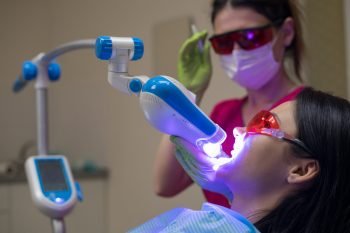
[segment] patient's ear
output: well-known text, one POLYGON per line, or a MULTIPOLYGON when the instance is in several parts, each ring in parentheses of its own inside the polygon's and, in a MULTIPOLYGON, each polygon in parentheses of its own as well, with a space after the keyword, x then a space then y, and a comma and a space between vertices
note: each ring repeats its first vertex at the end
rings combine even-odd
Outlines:
POLYGON ((304 159, 297 159, 297 160, 290 168, 287 179, 288 183, 293 184, 300 184, 307 183, 311 181, 318 175, 319 171, 319 165, 317 160, 312 159, 308 159, 302 158, 304 159))

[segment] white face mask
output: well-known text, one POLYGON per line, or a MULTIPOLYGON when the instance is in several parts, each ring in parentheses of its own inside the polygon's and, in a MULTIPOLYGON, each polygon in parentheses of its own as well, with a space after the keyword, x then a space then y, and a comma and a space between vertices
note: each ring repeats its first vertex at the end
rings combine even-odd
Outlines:
POLYGON ((239 85, 248 89, 257 90, 261 88, 271 80, 275 76, 278 71, 280 67, 280 63, 274 60, 272 47, 273 43, 271 42, 261 47, 253 50, 248 51, 241 49, 232 51, 234 52, 230 55, 220 55, 220 61, 222 66, 226 73, 231 79, 239 84, 239 85))

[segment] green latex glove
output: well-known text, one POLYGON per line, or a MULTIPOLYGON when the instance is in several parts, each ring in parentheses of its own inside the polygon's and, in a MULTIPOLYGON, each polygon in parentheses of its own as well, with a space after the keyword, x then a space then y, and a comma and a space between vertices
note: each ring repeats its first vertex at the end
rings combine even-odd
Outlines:
POLYGON ((177 67, 178 75, 178 80, 189 90, 197 95, 196 102, 199 103, 203 95, 209 84, 212 73, 212 67, 210 55, 210 44, 206 39, 207 35, 207 31, 202 31, 194 34, 184 42, 180 49, 177 67), (200 42, 204 46, 198 46, 200 42))
POLYGON ((232 201, 233 195, 229 188, 225 184, 220 181, 216 179, 216 170, 214 169, 214 165, 224 164, 229 162, 233 159, 227 157, 215 158, 210 157, 205 154, 199 150, 196 146, 185 140, 179 137, 171 136, 170 139, 176 146, 176 158, 186 172, 192 179, 196 183, 204 189, 224 195, 230 203, 232 201))

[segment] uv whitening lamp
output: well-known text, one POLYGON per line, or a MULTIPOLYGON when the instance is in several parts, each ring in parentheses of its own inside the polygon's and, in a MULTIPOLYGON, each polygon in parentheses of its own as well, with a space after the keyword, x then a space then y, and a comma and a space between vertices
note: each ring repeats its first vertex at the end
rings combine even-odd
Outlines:
POLYGON ((27 159, 25 163, 25 169, 33 201, 40 210, 42 212, 46 215, 54 219, 58 219, 62 218, 72 210, 78 199, 77 194, 81 192, 78 185, 77 188, 70 170, 68 162, 64 156, 60 155, 52 155, 48 156, 33 156, 27 159))
POLYGON ((124 38, 103 36, 96 39, 95 49, 96 55, 100 60, 109 60, 108 73, 108 82, 115 88, 129 94, 134 94, 139 97, 140 105, 148 122, 160 132, 170 135, 178 136, 183 138, 195 145, 209 156, 214 157, 224 154, 222 151, 221 145, 227 137, 225 131, 212 121, 195 103, 195 95, 187 89, 177 80, 167 76, 158 76, 151 78, 144 76, 130 76, 127 72, 127 62, 130 60, 137 60, 143 57, 143 41, 137 38, 124 38))
POLYGON ((222 153, 221 145, 226 138, 226 134, 224 130, 212 121, 195 103, 195 96, 189 91, 178 81, 168 76, 156 76, 145 83, 139 96, 141 108, 143 109, 145 116, 149 123, 158 130, 164 133, 181 137, 195 145, 211 157, 215 157, 222 153))

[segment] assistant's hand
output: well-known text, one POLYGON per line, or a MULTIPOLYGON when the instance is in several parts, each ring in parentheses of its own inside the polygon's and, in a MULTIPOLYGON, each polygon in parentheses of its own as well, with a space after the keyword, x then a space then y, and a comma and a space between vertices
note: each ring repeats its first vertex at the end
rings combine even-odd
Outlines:
POLYGON ((230 158, 212 158, 208 156, 199 150, 198 150, 196 146, 185 140, 179 137, 171 136, 170 139, 176 146, 176 158, 187 173, 192 179, 195 182, 204 189, 222 194, 231 202, 233 197, 232 193, 225 184, 221 182, 216 179, 216 171, 213 167, 217 165, 225 163, 231 160, 230 158))
POLYGON ((210 55, 210 44, 206 39, 207 35, 207 31, 202 31, 192 35, 191 37, 187 39, 181 47, 179 52, 178 65, 177 63, 178 79, 187 89, 196 94, 197 98, 197 103, 199 103, 203 95, 209 84, 212 73, 212 67, 210 55), (202 41, 203 45, 202 49, 199 48, 199 41, 202 41))

